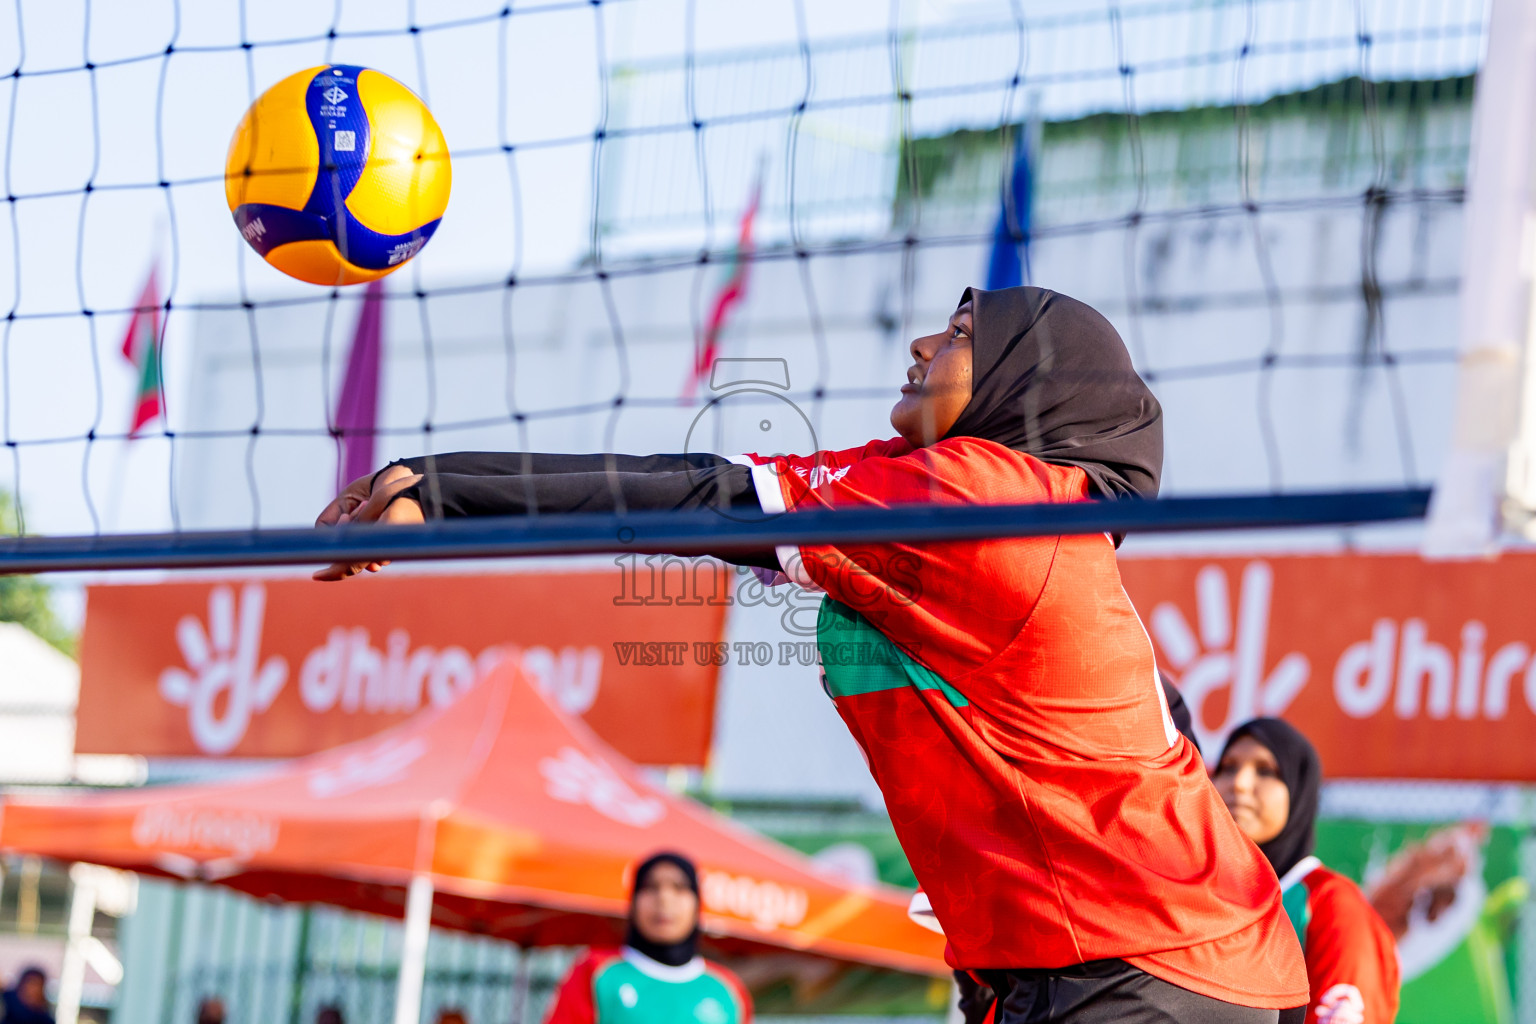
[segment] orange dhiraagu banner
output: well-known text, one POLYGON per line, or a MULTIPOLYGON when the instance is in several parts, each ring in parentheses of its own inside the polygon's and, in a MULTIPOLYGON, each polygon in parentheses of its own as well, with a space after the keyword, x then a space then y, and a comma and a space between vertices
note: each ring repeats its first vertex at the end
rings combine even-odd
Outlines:
POLYGON ((531 679, 565 711, 580 715, 593 730, 625 756, 640 763, 702 765, 710 752, 719 658, 710 656, 722 640, 725 606, 699 596, 729 592, 698 583, 689 600, 637 599, 634 566, 627 570, 442 576, 397 573, 327 585, 303 579, 252 579, 90 587, 81 650, 82 676, 75 749, 83 753, 133 753, 147 756, 284 757, 303 755, 373 734, 426 707, 449 705, 505 657, 516 656, 531 679))
POLYGON ((1232 558, 1127 558, 1120 562, 1124 584, 1154 640, 1160 667, 1177 683, 1193 713, 1208 758, 1231 727, 1259 714, 1284 716, 1317 744, 1328 776, 1536 781, 1536 553, 1508 553, 1493 561, 1428 562, 1414 556, 1358 554, 1232 558))

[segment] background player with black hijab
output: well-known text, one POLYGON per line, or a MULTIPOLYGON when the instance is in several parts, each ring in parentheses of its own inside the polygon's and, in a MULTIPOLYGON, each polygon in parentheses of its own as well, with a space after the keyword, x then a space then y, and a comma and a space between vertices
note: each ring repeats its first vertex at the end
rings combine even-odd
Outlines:
MULTIPOLYGON (((1173 727, 1148 639, 1121 585, 1111 538, 1092 535, 933 542, 806 545, 732 556, 826 591, 817 628, 827 691, 868 760, 904 850, 944 930, 951 965, 979 973, 999 996, 998 1022, 1270 1022, 1307 999, 1305 967, 1272 870, 1221 806, 1196 749, 1173 727), (843 650, 871 651, 873 664, 843 664, 843 650)), ((912 341, 913 364, 890 417, 898 438, 807 456, 555 456, 463 454, 410 460, 353 483, 320 517, 321 525, 354 519, 417 523, 429 515, 730 506, 779 513, 804 509, 1057 502, 1155 496, 1161 465, 1161 411, 1112 326, 1089 306, 1045 289, 967 290, 944 330, 912 341)), ((316 574, 333 580, 377 565, 343 564, 316 574)))
POLYGON ((1311 995, 1306 1017, 1308 1024, 1390 1024, 1398 1010, 1400 976, 1393 935, 1353 881, 1326 868, 1313 853, 1322 773, 1319 755, 1305 736, 1284 720, 1260 717, 1240 726, 1230 735, 1213 775, 1215 786, 1244 833, 1259 846, 1280 878, 1283 904, 1303 946, 1311 995))
POLYGON ((750 1024, 753 1010, 749 994, 733 972, 699 956, 699 886, 695 864, 679 853, 663 852, 650 856, 636 868, 624 947, 592 949, 576 962, 561 985, 546 1018, 546 1024, 673 1024, 680 1021, 750 1024))

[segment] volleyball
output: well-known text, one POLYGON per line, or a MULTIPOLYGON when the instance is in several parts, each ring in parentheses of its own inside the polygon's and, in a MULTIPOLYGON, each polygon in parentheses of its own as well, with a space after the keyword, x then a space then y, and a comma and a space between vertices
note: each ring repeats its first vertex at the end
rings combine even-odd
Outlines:
POLYGON ((432 236, 447 206, 451 183, 450 159, 442 132, 425 104, 400 82, 376 70, 350 65, 325 65, 294 74, 273 85, 250 106, 236 129, 226 160, 226 199, 242 237, 272 266, 302 281, 329 286, 361 283, 387 275, 414 257, 432 236))

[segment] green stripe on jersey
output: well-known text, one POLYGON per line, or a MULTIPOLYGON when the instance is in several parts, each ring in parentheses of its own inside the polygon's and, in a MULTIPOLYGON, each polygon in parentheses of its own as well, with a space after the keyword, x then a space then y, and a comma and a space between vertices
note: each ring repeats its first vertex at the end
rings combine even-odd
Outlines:
POLYGON ((1303 881, 1297 881, 1282 893, 1282 904, 1304 950, 1306 943, 1306 932, 1310 920, 1309 891, 1303 881))
POLYGON ((827 691, 835 698, 907 688, 941 691, 951 705, 958 708, 969 706, 967 698, 935 672, 917 662, 853 609, 828 597, 822 604, 818 618, 817 639, 827 691))

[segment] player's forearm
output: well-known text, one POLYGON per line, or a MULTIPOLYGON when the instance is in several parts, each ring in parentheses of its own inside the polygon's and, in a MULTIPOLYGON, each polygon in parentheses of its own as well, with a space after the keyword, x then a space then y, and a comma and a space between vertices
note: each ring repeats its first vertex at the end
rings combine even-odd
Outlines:
POLYGON ((425 474, 434 473, 467 476, 509 476, 607 472, 611 470, 623 473, 675 472, 710 468, 730 464, 725 458, 707 453, 636 455, 511 452, 477 452, 471 451, 418 456, 399 460, 391 465, 403 465, 415 473, 425 474))
MULTIPOLYGON (((403 459, 395 462, 423 478, 400 495, 417 501, 427 518, 632 511, 671 511, 705 508, 751 514, 762 509, 749 469, 717 455, 700 453, 637 456, 625 455, 498 452, 460 452, 403 459)), ((726 562, 778 571, 780 567, 774 551, 767 549, 716 555, 726 562)))
POLYGON ((706 469, 642 472, 570 472, 508 475, 428 474, 401 494, 419 501, 428 518, 631 511, 672 511, 703 508, 727 509, 758 508, 758 500, 748 469, 727 464, 706 469))

